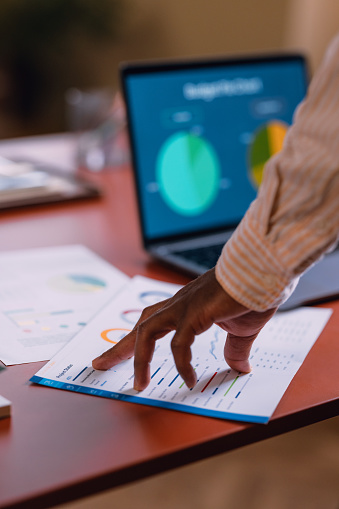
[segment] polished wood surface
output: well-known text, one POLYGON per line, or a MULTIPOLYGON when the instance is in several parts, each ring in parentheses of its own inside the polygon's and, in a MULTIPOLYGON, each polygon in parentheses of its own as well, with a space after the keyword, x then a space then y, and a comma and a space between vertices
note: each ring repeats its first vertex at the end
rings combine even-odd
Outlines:
MULTIPOLYGON (((36 363, 9 367, 0 376, 0 393, 12 401, 13 417, 0 421, 0 508, 19 507, 38 508, 47 507, 116 486, 273 436, 337 415, 339 408, 339 381, 338 370, 339 348, 339 301, 326 304, 335 311, 331 319, 289 387, 268 425, 253 425, 185 414, 173 411, 51 389, 27 382, 44 363, 36 363)), ((100 199, 31 208, 0 213, 0 251, 35 247, 63 245, 76 243, 84 244, 130 276, 137 274, 182 284, 188 281, 187 277, 151 260, 141 247, 131 172, 127 166, 98 175, 97 179, 104 189, 104 196, 100 199)))

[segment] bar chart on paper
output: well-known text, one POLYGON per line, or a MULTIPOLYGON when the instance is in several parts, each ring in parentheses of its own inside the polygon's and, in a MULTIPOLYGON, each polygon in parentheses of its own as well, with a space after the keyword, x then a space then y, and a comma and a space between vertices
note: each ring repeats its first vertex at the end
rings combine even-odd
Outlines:
POLYGON ((330 317, 331 309, 303 308, 275 316, 264 328, 254 344, 250 360, 253 370, 248 374, 242 374, 231 369, 225 362, 223 355, 225 332, 216 325, 197 337, 192 347, 192 363, 197 375, 197 384, 193 389, 189 389, 178 374, 172 357, 170 345, 172 333, 157 341, 151 368, 151 380, 147 389, 138 393, 133 388, 133 359, 129 359, 107 371, 97 371, 92 368, 92 360, 122 339, 133 328, 126 323, 126 314, 138 319, 145 294, 152 295, 152 300, 173 294, 179 287, 137 276, 76 336, 48 363, 33 377, 30 381, 51 387, 109 398, 123 400, 197 414, 243 421, 263 423, 268 421, 293 377, 330 317))
POLYGON ((103 290, 107 285, 105 281, 96 277, 86 274, 65 274, 59 275, 49 278, 48 285, 57 290, 67 293, 78 293, 99 292, 103 290))

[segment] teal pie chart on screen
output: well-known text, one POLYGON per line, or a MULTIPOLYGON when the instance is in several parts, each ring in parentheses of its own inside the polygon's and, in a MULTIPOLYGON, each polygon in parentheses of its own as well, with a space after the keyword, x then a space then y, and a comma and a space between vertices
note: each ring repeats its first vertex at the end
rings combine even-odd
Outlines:
POLYGON ((157 159, 156 176, 161 196, 167 205, 177 213, 186 216, 196 216, 207 210, 214 202, 218 193, 220 177, 220 165, 214 149, 208 141, 201 137, 185 132, 179 132, 169 137, 162 146, 157 159))

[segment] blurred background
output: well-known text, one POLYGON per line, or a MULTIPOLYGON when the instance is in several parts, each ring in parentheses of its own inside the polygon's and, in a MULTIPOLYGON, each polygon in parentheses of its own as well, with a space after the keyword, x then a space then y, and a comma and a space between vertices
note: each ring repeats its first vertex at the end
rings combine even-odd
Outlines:
POLYGON ((339 28, 339 3, 335 0, 252 0, 195 0, 194 4, 184 0, 0 0, 0 138, 66 131, 72 127, 67 108, 67 94, 68 89, 113 91, 119 87, 118 66, 121 61, 144 59, 223 55, 243 53, 268 52, 273 50, 296 49, 305 52, 309 57, 312 70, 316 68, 329 41, 339 28))
MULTIPOLYGON (((308 55, 312 72, 318 67, 325 49, 334 34, 339 31, 339 0, 184 0, 0 0, 0 138, 63 132, 73 128, 69 109, 79 97, 79 91, 99 91, 108 97, 119 88, 118 65, 123 61, 145 59, 228 55, 286 50, 298 50, 308 55)), ((118 507, 122 509, 154 507, 169 508, 221 509, 233 503, 237 508, 268 509, 339 509, 339 422, 337 418, 208 460, 63 507, 77 509, 118 507)))

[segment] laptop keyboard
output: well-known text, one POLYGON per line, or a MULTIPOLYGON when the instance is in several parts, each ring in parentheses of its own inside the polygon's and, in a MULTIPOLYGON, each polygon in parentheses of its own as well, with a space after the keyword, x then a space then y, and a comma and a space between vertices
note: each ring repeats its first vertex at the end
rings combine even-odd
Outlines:
POLYGON ((177 254, 189 261, 193 262, 208 269, 214 267, 221 253, 224 243, 215 245, 211 245, 182 251, 172 254, 177 254))
MULTIPOLYGON (((179 255, 180 257, 185 259, 207 269, 209 269, 215 266, 217 262, 222 250, 224 246, 224 243, 219 243, 221 244, 212 245, 181 251, 173 252, 174 255, 179 255)), ((339 251, 339 242, 333 251, 339 251)))

